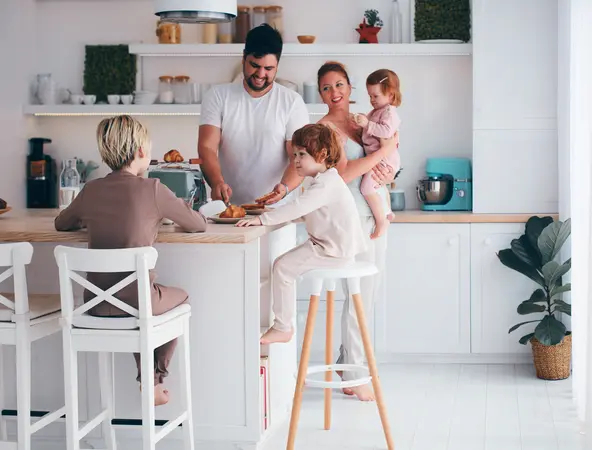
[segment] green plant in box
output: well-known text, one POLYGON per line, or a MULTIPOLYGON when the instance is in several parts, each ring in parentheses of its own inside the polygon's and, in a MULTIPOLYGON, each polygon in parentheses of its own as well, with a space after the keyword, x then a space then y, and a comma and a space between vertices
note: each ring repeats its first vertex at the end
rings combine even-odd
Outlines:
POLYGON ((129 53, 129 49, 127 45, 86 45, 85 50, 84 85, 83 88, 85 94, 92 94, 96 95, 98 101, 107 101, 107 95, 113 94, 122 95, 130 94, 135 90, 136 74, 137 69, 136 64, 136 56, 129 53))
POLYGON ((533 333, 529 333, 520 339, 520 344, 526 344, 534 337, 545 346, 554 346, 560 343, 569 333, 563 323, 555 316, 560 312, 571 316, 571 305, 560 299, 560 295, 571 290, 571 283, 563 284, 562 277, 568 273, 571 267, 571 258, 561 264, 555 260, 571 231, 571 220, 553 222, 551 217, 539 217, 533 216, 526 223, 525 233, 519 238, 511 241, 511 248, 502 250, 497 255, 502 264, 526 276, 541 286, 532 293, 529 299, 525 300, 518 306, 517 311, 520 315, 537 314, 544 314, 542 318, 519 323, 509 329, 509 334, 525 324, 538 323, 533 333))
POLYGON ((414 34, 416 40, 449 39, 455 39, 468 42, 471 36, 471 21, 470 0, 415 0, 414 34))

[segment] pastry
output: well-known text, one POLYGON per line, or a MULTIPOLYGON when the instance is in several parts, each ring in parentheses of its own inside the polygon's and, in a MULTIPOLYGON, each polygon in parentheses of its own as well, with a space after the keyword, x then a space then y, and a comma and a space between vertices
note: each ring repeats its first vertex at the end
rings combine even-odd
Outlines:
POLYGON ((6 209, 7 207, 7 202, 0 198, 0 210, 6 209))
POLYGON ((256 204, 244 204, 240 206, 246 210, 246 211, 253 210, 259 210, 263 208, 265 206, 260 204, 254 203, 256 204))
POLYGON ((183 162, 184 160, 183 156, 182 156, 178 150, 174 149, 172 149, 164 155, 164 161, 168 163, 183 162))
POLYGON ((220 219, 221 218, 242 218, 246 216, 246 212, 245 209, 239 206, 233 205, 229 205, 226 210, 219 214, 220 219))
POLYGON ((269 199, 275 196, 276 194, 275 192, 271 192, 267 194, 266 194, 261 197, 258 198, 254 201, 258 204, 262 204, 266 203, 269 199))

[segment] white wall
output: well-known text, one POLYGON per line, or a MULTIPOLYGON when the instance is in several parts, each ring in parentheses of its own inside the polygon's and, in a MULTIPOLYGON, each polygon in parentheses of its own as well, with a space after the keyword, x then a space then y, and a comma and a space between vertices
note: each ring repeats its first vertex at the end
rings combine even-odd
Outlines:
POLYGON ((11 205, 24 205, 26 188, 25 179, 26 175, 26 156, 28 152, 27 138, 32 136, 32 120, 22 115, 22 106, 28 97, 28 79, 32 69, 31 65, 35 59, 36 51, 34 39, 35 33, 35 4, 33 0, 3 1, 0 17, 0 61, 4 61, 0 86, 0 153, 3 161, 0 176, 0 197, 7 201, 11 205))
MULTIPOLYGON (((436 56, 432 57, 366 58, 339 58, 347 67, 360 86, 360 99, 366 100, 364 79, 372 70, 385 67, 395 70, 402 80, 403 104, 400 109, 401 125, 401 152, 404 170, 397 184, 406 190, 408 208, 418 208, 414 187, 417 179, 423 177, 425 160, 429 156, 471 156, 472 100, 472 65, 470 56, 452 57, 436 56)), ((75 92, 81 92, 85 44, 148 42, 156 42, 154 31, 156 21, 152 11, 152 1, 42 1, 37 3, 37 58, 34 72, 52 72, 59 84, 75 92)), ((322 2, 283 0, 286 42, 294 42, 297 34, 312 33, 318 35, 318 42, 354 42, 356 27, 366 8, 377 7, 387 24, 391 1, 379 0, 363 4, 351 1, 347 8, 341 0, 330 0, 322 2)), ((159 76, 165 74, 187 74, 196 82, 213 83, 230 81, 238 69, 240 58, 145 58, 144 81, 147 88, 156 89, 159 76)), ((38 134, 53 139, 48 151, 62 158, 73 156, 97 159, 94 131, 100 117, 83 118, 36 118, 38 134)), ((196 153, 198 117, 143 117, 142 121, 148 125, 154 140, 154 152, 157 157, 174 147, 188 157, 196 153)), ((327 58, 286 58, 280 62, 279 76, 299 83, 316 79, 316 70, 327 58)), ((199 42, 198 26, 183 25, 183 42, 199 42)), ((389 32, 386 26, 378 37, 387 43, 389 32)), ((320 116, 311 116, 311 120, 317 120, 320 116)))

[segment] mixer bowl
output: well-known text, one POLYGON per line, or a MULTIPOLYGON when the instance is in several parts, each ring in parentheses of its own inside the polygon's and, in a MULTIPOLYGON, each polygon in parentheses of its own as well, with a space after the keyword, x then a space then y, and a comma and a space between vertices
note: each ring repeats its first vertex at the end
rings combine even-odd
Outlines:
POLYGON ((432 205, 442 205, 446 204, 451 200, 453 192, 453 177, 449 175, 444 175, 440 176, 435 176, 429 177, 419 180, 416 189, 419 201, 425 204, 432 205))

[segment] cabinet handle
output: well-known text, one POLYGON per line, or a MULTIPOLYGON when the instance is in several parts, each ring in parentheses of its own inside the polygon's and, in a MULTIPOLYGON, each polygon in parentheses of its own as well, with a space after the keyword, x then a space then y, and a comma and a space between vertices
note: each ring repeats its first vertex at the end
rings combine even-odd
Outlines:
POLYGON ((491 238, 487 238, 484 240, 484 244, 487 246, 490 246, 492 243, 491 238))
POLYGON ((455 245, 458 241, 456 237, 450 237, 448 240, 448 245, 451 246, 455 245))

